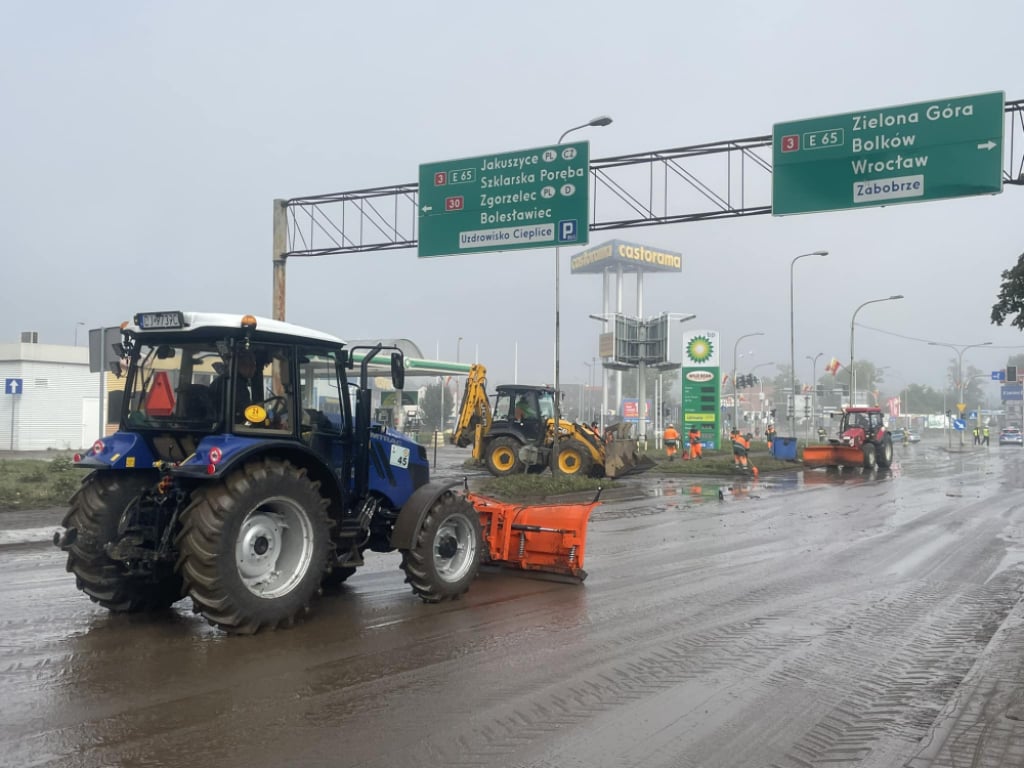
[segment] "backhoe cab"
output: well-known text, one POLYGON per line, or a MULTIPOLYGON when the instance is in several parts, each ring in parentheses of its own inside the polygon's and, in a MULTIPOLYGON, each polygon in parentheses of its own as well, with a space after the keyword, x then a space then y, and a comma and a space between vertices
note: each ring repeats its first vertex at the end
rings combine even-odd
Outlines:
POLYGON ((457 426, 452 438, 454 444, 461 447, 473 445, 473 458, 484 465, 491 474, 499 477, 514 474, 543 472, 547 467, 560 474, 613 478, 645 471, 655 463, 640 454, 627 424, 611 425, 602 436, 588 426, 562 419, 560 423, 558 451, 554 452, 554 388, 525 385, 497 385, 493 410, 486 392, 486 368, 478 364, 472 366, 467 381, 457 426))

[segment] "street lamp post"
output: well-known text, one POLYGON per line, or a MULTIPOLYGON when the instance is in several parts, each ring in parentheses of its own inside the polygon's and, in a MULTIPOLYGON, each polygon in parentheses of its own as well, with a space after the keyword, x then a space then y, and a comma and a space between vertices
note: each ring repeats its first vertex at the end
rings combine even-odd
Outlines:
MULTIPOLYGON (((608 374, 604 367, 604 358, 602 358, 601 374, 602 378, 602 389, 601 406, 599 418, 599 427, 603 435, 605 424, 606 413, 608 409, 608 374)), ((589 317, 594 320, 604 323, 606 329, 611 313, 607 315, 600 315, 590 314, 589 317)))
MULTIPOLYGON (((958 407, 964 403, 964 393, 962 363, 964 353, 967 349, 991 345, 992 342, 988 342, 966 345, 955 345, 946 343, 934 342, 929 342, 929 345, 946 347, 955 351, 957 355, 957 383, 959 392, 958 407)), ((959 430, 960 434, 960 444, 963 445, 964 441, 963 430, 959 430)))
POLYGON ((584 365, 588 367, 587 409, 589 413, 589 417, 591 422, 595 421, 594 417, 592 402, 592 394, 594 377, 596 370, 596 357, 593 357, 591 362, 583 361, 584 365))
MULTIPOLYGON (((456 393, 454 399, 453 406, 455 406, 455 410, 453 414, 453 432, 457 424, 459 411, 459 393, 458 395, 460 384, 459 377, 456 375, 456 393)), ((461 343, 464 338, 461 336, 457 336, 457 342, 456 363, 460 362, 461 343)), ((399 403, 399 412, 401 413, 403 409, 402 408, 401 403, 399 403)), ((398 396, 401 400, 401 391, 398 396)))
POLYGON ((829 251, 820 250, 799 255, 791 259, 790 272, 790 348, 791 390, 793 398, 793 408, 789 409, 790 433, 794 438, 796 436, 795 423, 795 386, 796 382, 795 365, 795 341, 794 318, 794 281, 793 276, 795 263, 800 259, 810 256, 827 256, 829 251))
POLYGON ((74 346, 78 347, 77 346, 78 334, 78 328, 85 325, 84 321, 76 321, 75 325, 74 338, 74 346))
POLYGON ((734 345, 733 366, 732 372, 734 404, 733 415, 733 429, 738 428, 738 392, 736 378, 737 380, 737 356, 739 343, 746 338, 766 335, 762 332, 755 332, 738 337, 734 345))
MULTIPOLYGON (((552 469, 557 472, 560 429, 560 300, 560 248, 556 243, 555 250, 555 334, 554 387, 555 391, 554 400, 554 430, 552 452, 553 465, 552 469)), ((557 143, 560 145, 570 133, 588 127, 603 127, 612 123, 612 118, 607 116, 600 116, 594 118, 586 123, 570 128, 563 132, 557 143)))
MULTIPOLYGON (((666 365, 671 362, 672 351, 670 347, 672 335, 670 331, 667 331, 666 342, 666 358, 659 366, 658 386, 661 399, 655 417, 655 425, 663 434, 664 428, 664 393, 663 376, 666 365)), ((681 323, 685 323, 695 319, 698 315, 691 313, 665 312, 662 316, 667 316, 670 321, 674 319, 681 323)), ((685 431, 684 417, 685 409, 682 402, 680 402, 680 429, 685 431)), ((685 398, 686 381, 684 377, 682 384, 681 398, 685 398)))
POLYGON ((854 363, 854 334, 855 320, 858 312, 864 307, 870 304, 894 300, 900 300, 905 297, 902 295, 893 295, 888 297, 867 301, 858 306, 854 312, 851 320, 850 347, 850 406, 854 405, 856 386, 856 377, 854 363))
MULTIPOLYGON (((763 377, 758 379, 759 391, 758 412, 757 421, 759 422, 766 420, 763 418, 764 412, 763 377)), ((775 363, 771 361, 763 363, 760 363, 754 366, 750 370, 751 375, 758 369, 763 367, 775 365, 775 363)), ((756 428, 754 432, 758 431, 756 428)))
MULTIPOLYGON (((817 412, 816 407, 816 365, 817 361, 823 354, 821 351, 813 356, 809 355, 805 358, 812 361, 811 399, 811 407, 812 419, 816 419, 817 412)), ((810 424, 805 432, 808 440, 810 436, 810 424)))

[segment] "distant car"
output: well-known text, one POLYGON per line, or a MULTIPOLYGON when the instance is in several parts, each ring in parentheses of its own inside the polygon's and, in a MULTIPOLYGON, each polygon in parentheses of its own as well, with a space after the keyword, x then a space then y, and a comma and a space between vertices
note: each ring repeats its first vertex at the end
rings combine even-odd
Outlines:
POLYGON ((912 430, 905 428, 894 430, 894 436, 899 440, 909 443, 916 443, 921 441, 920 434, 912 430))
POLYGON ((1007 427, 1001 430, 999 437, 999 445, 1015 445, 1024 447, 1024 434, 1018 427, 1007 427))

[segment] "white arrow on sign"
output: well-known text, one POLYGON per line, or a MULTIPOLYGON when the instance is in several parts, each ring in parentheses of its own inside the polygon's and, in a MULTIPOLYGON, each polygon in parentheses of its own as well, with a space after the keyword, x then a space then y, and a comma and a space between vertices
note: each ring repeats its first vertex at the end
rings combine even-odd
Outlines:
POLYGON ((19 381, 15 379, 8 380, 8 394, 18 394, 19 390, 19 381))
POLYGON ((422 210, 424 213, 429 212, 432 210, 432 206, 428 205, 424 205, 426 206, 422 206, 422 210))
POLYGON ((988 142, 976 145, 978 149, 990 150, 996 147, 996 143, 990 139, 988 142))

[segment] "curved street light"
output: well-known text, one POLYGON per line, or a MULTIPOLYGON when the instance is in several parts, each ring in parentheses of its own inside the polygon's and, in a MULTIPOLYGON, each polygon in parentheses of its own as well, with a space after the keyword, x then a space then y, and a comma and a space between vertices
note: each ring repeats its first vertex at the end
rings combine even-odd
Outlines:
MULTIPOLYGON (((991 345, 993 343, 989 341, 988 342, 966 345, 955 345, 946 343, 934 342, 929 342, 929 345, 946 347, 955 351, 957 355, 957 382, 959 391, 958 410, 959 412, 959 405, 964 403, 964 389, 963 382, 962 361, 964 353, 967 349, 991 345)), ((963 445, 964 441, 963 430, 960 430, 960 444, 963 445)))
POLYGON ((738 428, 738 407, 737 372, 737 357, 739 344, 743 339, 752 337, 765 335, 764 332, 754 332, 738 337, 734 345, 733 366, 732 370, 733 390, 734 401, 733 416, 733 429, 738 428))
MULTIPOLYGON (((763 422, 767 420, 764 417, 764 395, 763 378, 758 378, 759 393, 757 422, 763 422)), ((757 369, 768 366, 777 365, 772 361, 762 363, 752 366, 749 373, 753 374, 757 369)))
MULTIPOLYGON (((560 429, 560 303, 560 248, 556 243, 555 250, 555 319, 554 384, 555 393, 554 400, 554 439, 552 448, 553 460, 553 467, 557 467, 560 429)), ((561 144, 570 133, 588 127, 603 127, 612 123, 612 118, 607 116, 598 116, 583 124, 568 129, 562 133, 557 143, 561 144)))
POLYGON ((850 390, 850 406, 854 405, 855 394, 856 390, 856 375, 854 363, 854 334, 855 320, 858 312, 864 307, 870 304, 888 301, 904 299, 904 295, 893 295, 888 297, 866 301, 857 307, 853 314, 851 321, 850 344, 850 379, 851 383, 850 390))
POLYGON ((794 283, 793 276, 795 263, 800 259, 811 256, 827 256, 829 251, 819 250, 799 255, 791 259, 790 270, 790 348, 791 388, 794 407, 789 410, 790 434, 795 437, 795 385, 796 381, 795 366, 795 346, 794 315, 794 283))

